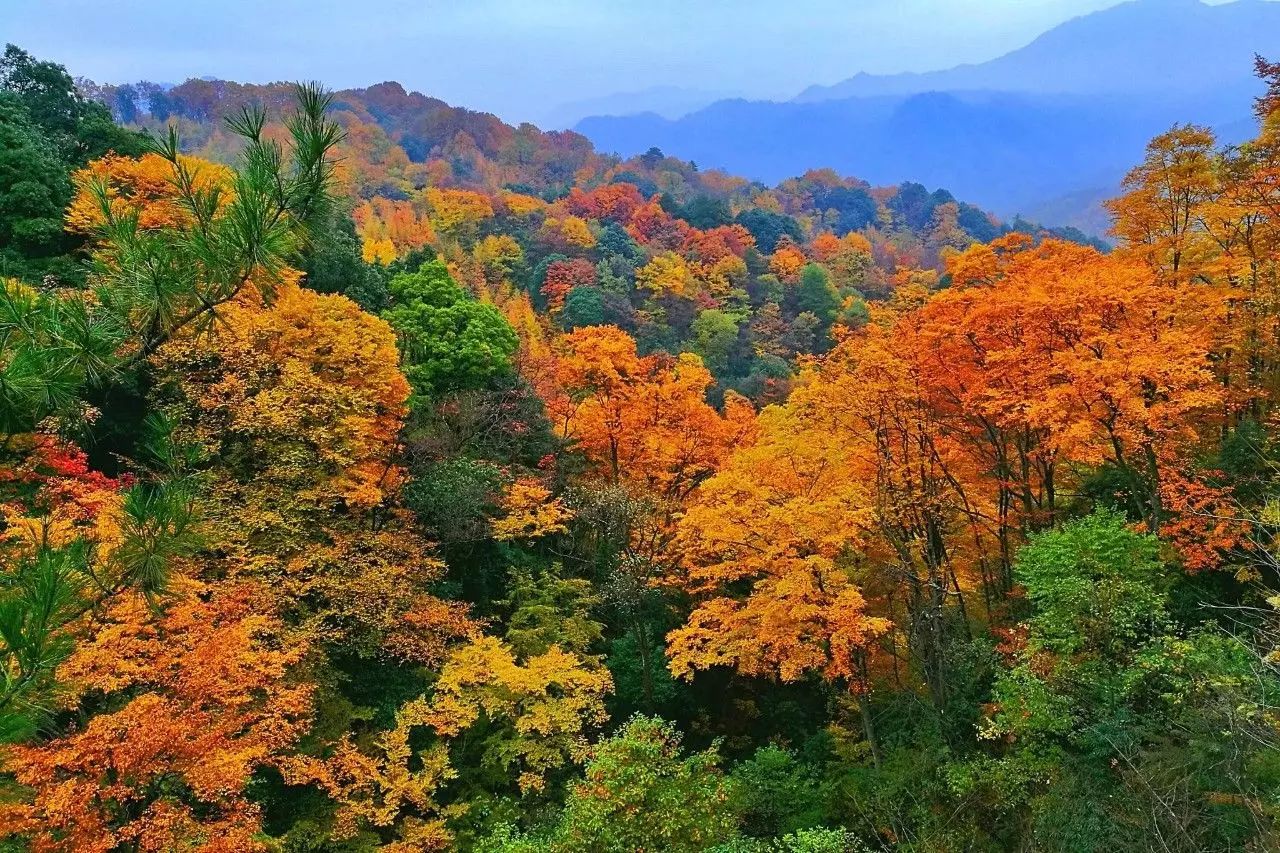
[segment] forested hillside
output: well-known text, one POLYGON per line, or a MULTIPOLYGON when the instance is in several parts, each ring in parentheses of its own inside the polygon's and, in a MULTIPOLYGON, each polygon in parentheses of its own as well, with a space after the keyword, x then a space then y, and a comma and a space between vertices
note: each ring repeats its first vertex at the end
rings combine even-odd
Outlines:
POLYGON ((1153 140, 1112 204, 1114 251, 990 216, 917 183, 879 189, 824 171, 765 187, 651 152, 625 162, 595 152, 581 136, 507 125, 388 84, 332 94, 317 85, 76 87, 65 69, 10 46, 0 61, 0 766, 0 847, 17 851, 487 851, 1262 851, 1280 848, 1280 556, 1280 459, 1272 401, 1280 387, 1280 66, 1259 60, 1261 136, 1225 149, 1205 129, 1182 125, 1153 140))
MULTIPOLYGON (((559 330, 609 323, 635 337, 641 353, 697 351, 722 390, 731 387, 757 400, 792 374, 795 355, 826 351, 836 322, 857 326, 866 318, 866 300, 887 298, 895 276, 905 271, 943 272, 942 254, 1016 230, 1039 235, 1041 227, 1020 221, 1007 225, 946 192, 912 183, 880 189, 826 170, 811 172, 771 188, 664 156, 656 149, 627 161, 597 153, 585 138, 570 132, 544 133, 529 125, 514 128, 487 114, 475 113, 388 84, 336 93, 329 116, 344 132, 335 149, 337 194, 349 202, 363 261, 386 267, 416 249, 439 255, 468 290, 497 305, 516 328, 536 326, 535 311, 559 330)), ((243 145, 221 119, 253 104, 267 105, 280 117, 290 104, 292 88, 194 79, 165 91, 150 83, 85 89, 132 126, 157 134, 173 121, 185 153, 215 162, 231 164, 243 145)), ((346 292, 375 313, 390 304, 384 285, 353 289, 344 270, 312 276, 313 288, 346 292)), ((328 245, 346 244, 347 210, 336 217, 328 245)))

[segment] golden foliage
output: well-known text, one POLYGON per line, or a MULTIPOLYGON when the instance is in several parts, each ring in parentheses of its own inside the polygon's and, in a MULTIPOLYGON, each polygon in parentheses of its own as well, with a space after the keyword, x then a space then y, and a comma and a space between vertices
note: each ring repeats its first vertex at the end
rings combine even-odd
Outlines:
MULTIPOLYGON (((139 227, 145 229, 173 228, 190 221, 191 214, 178 202, 175 182, 178 176, 173 165, 158 154, 147 154, 137 159, 111 154, 91 162, 73 175, 75 195, 66 215, 66 229, 78 233, 89 233, 103 223, 102 201, 95 188, 104 192, 106 199, 117 218, 136 214, 139 227)), ((194 189, 205 193, 215 190, 223 194, 224 201, 229 199, 231 171, 224 166, 184 155, 179 162, 188 170, 194 189)))
POLYGON ((679 524, 676 546, 687 562, 682 584, 700 599, 687 624, 668 635, 671 671, 687 678, 696 669, 729 664, 745 674, 772 676, 791 682, 812 671, 853 682, 862 678, 853 658, 889 626, 884 619, 870 617, 844 557, 867 542, 872 522, 869 491, 862 483, 861 461, 844 435, 826 431, 789 408, 771 407, 760 414, 757 441, 732 455, 722 470, 700 487, 679 524), (750 585, 745 597, 728 593, 745 582, 750 585))
POLYGON ((558 498, 552 498, 550 490, 535 478, 521 478, 512 483, 501 501, 505 516, 492 522, 491 528, 493 537, 501 542, 522 539, 534 539, 567 531, 567 521, 573 518, 573 512, 558 498))
POLYGON ((319 507, 369 508, 380 503, 397 487, 400 474, 389 461, 405 411, 410 386, 399 371, 395 336, 389 326, 341 296, 321 295, 292 284, 282 287, 269 307, 247 299, 223 308, 215 336, 177 340, 165 347, 155 360, 159 368, 175 376, 183 403, 182 418, 192 426, 190 437, 210 453, 232 453, 254 476, 223 484, 241 493, 230 501, 242 512, 263 514, 263 521, 280 514, 272 507, 302 502, 319 507))
POLYGON ((705 402, 705 394, 713 379, 697 356, 685 353, 676 358, 658 355, 639 357, 634 340, 619 328, 607 327, 583 327, 564 337, 555 371, 559 392, 547 405, 563 437, 576 440, 594 467, 615 482, 624 480, 643 485, 652 493, 680 498, 712 472, 751 423, 751 406, 733 396, 723 416, 705 402))
POLYGON ((556 647, 520 663, 511 648, 493 637, 481 637, 454 650, 435 685, 435 693, 424 719, 444 737, 454 737, 475 723, 482 713, 489 721, 506 721, 514 734, 494 737, 488 758, 499 767, 517 772, 521 790, 541 790, 547 774, 571 760, 585 745, 585 734, 608 721, 603 698, 612 691, 612 679, 606 668, 556 647))

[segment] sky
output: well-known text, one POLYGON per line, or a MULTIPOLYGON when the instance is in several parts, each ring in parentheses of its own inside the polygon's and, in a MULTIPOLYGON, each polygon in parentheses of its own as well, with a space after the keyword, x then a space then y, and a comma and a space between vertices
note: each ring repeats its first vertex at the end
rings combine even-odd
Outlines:
POLYGON ((185 0, 0 0, 0 41, 14 42, 39 57, 61 61, 73 75, 116 84, 144 79, 172 83, 204 75, 249 82, 309 79, 340 89, 393 80, 456 105, 493 112, 509 121, 541 121, 563 104, 618 93, 671 85, 756 98, 787 98, 813 83, 831 84, 861 71, 876 73, 929 70, 993 58, 1021 46, 1058 22, 1116 4, 1113 0, 611 0, 185 0))

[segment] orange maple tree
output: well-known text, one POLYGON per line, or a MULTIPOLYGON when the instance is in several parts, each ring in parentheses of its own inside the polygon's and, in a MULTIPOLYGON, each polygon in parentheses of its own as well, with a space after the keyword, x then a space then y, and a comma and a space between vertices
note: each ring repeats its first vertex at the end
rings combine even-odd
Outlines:
POLYGON ((723 416, 705 401, 705 394, 713 379, 698 357, 691 354, 638 356, 634 339, 614 326, 579 328, 562 339, 556 367, 557 395, 547 403, 560 435, 577 443, 595 469, 612 482, 627 481, 643 485, 650 493, 680 498, 714 470, 752 421, 750 404, 735 395, 729 397, 723 416))
POLYGON ((6 748, 5 766, 30 793, 23 800, 0 805, 0 835, 25 835, 35 851, 111 851, 126 847, 142 850, 252 851, 266 849, 258 837, 261 816, 245 790, 255 770, 271 765, 292 747, 310 723, 312 686, 291 676, 293 667, 306 655, 307 644, 289 635, 278 618, 261 610, 262 589, 250 583, 209 588, 186 584, 184 597, 159 618, 140 595, 117 600, 93 634, 61 667, 59 675, 72 688, 66 704, 85 709, 84 724, 43 744, 6 748), (96 714, 90 710, 118 704, 120 709, 96 714))

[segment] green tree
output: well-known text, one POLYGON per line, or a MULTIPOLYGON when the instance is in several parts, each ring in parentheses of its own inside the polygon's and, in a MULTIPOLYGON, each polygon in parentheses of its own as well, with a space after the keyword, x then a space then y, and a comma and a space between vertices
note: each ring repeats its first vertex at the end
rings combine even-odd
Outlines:
POLYGON ((551 848, 566 851, 591 850, 606 853, 630 853, 634 851, 701 851, 736 837, 738 817, 734 810, 729 782, 717 768, 719 757, 714 748, 684 757, 680 737, 673 725, 653 717, 635 716, 613 736, 599 745, 585 768, 584 780, 573 785, 551 848))
POLYGON ((729 372, 730 362, 738 341, 739 331, 739 319, 721 309, 708 309, 699 313, 691 326, 693 350, 701 356, 708 369, 717 377, 723 377, 729 372))
POLYGON ((382 270, 363 262, 360 244, 353 222, 347 210, 335 209, 327 218, 320 222, 308 242, 302 261, 306 286, 321 293, 338 293, 348 296, 366 311, 376 314, 390 306, 390 294, 382 270))
POLYGON ((853 833, 843 829, 807 829, 766 841, 751 839, 742 839, 712 848, 711 853, 862 853, 869 850, 853 833))
POLYGON ((836 320, 840 307, 840 299, 830 281, 830 277, 824 268, 816 264, 810 263, 803 268, 796 296, 797 312, 811 312, 820 320, 824 327, 828 327, 836 320))
POLYGON ((1029 623, 1031 645, 1060 655, 1104 663, 1114 662, 1163 628, 1168 575, 1160 559, 1159 544, 1154 538, 1133 533, 1119 515, 1104 510, 1055 530, 1043 533, 1018 555, 1015 573, 1035 611, 1029 623))
POLYGON ((838 317, 838 322, 852 329, 862 328, 870 322, 870 311, 866 302, 861 294, 855 293, 849 302, 841 310, 838 317))
POLYGON ((37 277, 58 266, 55 261, 73 248, 74 242, 63 232, 62 213, 70 200, 72 191, 67 164, 61 159, 56 145, 31 118, 29 110, 17 96, 7 92, 0 92, 0 274, 18 277, 37 277))
POLYGON ((753 207, 742 211, 735 219, 736 223, 743 226, 755 239, 757 248, 763 253, 772 253, 781 239, 787 235, 797 242, 803 241, 803 232, 798 222, 792 217, 753 207))
POLYGON ((401 343, 404 372, 413 387, 415 404, 446 392, 483 387, 511 372, 511 359, 518 346, 518 338, 510 325, 495 307, 473 299, 453 280, 443 262, 435 260, 422 265, 416 272, 396 275, 389 284, 394 303, 383 315, 396 331, 401 343))
POLYGON ((566 331, 585 326, 605 325, 605 294, 601 289, 591 286, 579 286, 573 288, 566 297, 560 320, 566 331))
POLYGON ((451 456, 427 465, 415 466, 411 480, 407 483, 404 492, 405 503, 432 537, 444 543, 481 541, 488 536, 488 519, 496 510, 497 500, 501 493, 502 475, 500 468, 489 461, 472 459, 465 456, 451 456))
POLYGON ((522 657, 530 657, 545 653, 554 646, 585 656, 601 641, 603 625, 591 618, 590 611, 599 603, 590 582, 584 579, 564 577, 562 565, 555 564, 541 571, 518 566, 512 568, 507 599, 503 603, 507 612, 505 641, 522 657))
POLYGON ((78 167, 111 151, 127 156, 136 156, 144 152, 146 145, 145 137, 119 127, 105 106, 82 96, 64 67, 53 62, 36 60, 29 53, 9 43, 0 61, 0 89, 16 95, 27 108, 33 122, 45 132, 58 148, 62 160, 70 167, 78 167))
POLYGON ((105 107, 82 97, 63 66, 35 60, 29 53, 9 44, 0 58, 0 275, 35 279, 51 276, 71 284, 83 284, 84 272, 76 255, 85 241, 63 231, 62 215, 72 196, 71 173, 93 159, 112 151, 129 156, 141 155, 146 147, 145 137, 118 127, 105 107))
POLYGON ((773 746, 761 747, 751 758, 737 765, 731 773, 737 805, 742 815, 744 832, 753 837, 767 838, 821 825, 825 812, 822 792, 814 774, 789 751, 773 746))
POLYGON ((604 226, 597 240, 597 250, 605 258, 616 257, 632 263, 642 260, 643 254, 637 244, 622 226, 611 222, 604 226))
POLYGON ((1053 850, 1143 849, 1151 837, 1162 837, 1176 850, 1226 850, 1271 843, 1273 817, 1257 809, 1278 790, 1275 725, 1264 721, 1280 690, 1275 674, 1238 638, 1207 625, 1184 635, 1167 616, 1171 573, 1162 563, 1157 539, 1134 532, 1120 514, 1102 510, 1037 537, 1018 554, 1014 573, 1034 610, 1026 623, 1026 640, 1008 669, 998 675, 993 692, 994 712, 981 729, 983 739, 998 745, 997 756, 953 770, 953 783, 969 797, 981 791, 998 810, 1029 821, 1035 846, 1053 850))

